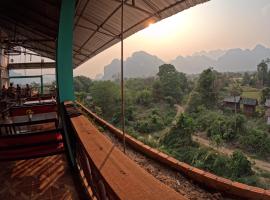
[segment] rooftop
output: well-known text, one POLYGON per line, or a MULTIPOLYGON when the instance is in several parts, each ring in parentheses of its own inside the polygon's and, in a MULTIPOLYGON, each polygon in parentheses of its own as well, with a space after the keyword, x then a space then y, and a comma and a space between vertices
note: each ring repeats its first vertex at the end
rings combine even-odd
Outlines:
POLYGON ((225 97, 223 101, 223 102, 234 103, 239 103, 241 98, 242 97, 238 96, 233 97, 235 96, 231 96, 229 97, 225 97))
POLYGON ((257 99, 247 98, 241 98, 241 103, 244 105, 256 106, 258 103, 257 99))

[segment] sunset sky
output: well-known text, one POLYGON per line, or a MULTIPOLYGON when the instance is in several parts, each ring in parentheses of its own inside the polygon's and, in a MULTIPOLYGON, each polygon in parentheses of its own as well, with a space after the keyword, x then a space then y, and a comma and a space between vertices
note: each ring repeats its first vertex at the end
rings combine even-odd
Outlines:
MULTIPOLYGON (((257 44, 261 44, 270 48, 270 0, 212 0, 208 2, 184 11, 150 26, 128 38, 124 42, 124 54, 125 58, 131 56, 133 52, 142 50, 155 55, 168 62, 180 55, 184 56, 191 55, 195 52, 206 50, 206 51, 219 49, 242 48, 254 48, 257 44)), ((120 45, 117 44, 101 53, 74 70, 74 75, 85 75, 94 78, 98 74, 102 74, 104 66, 110 64, 113 58, 120 58, 120 45)))

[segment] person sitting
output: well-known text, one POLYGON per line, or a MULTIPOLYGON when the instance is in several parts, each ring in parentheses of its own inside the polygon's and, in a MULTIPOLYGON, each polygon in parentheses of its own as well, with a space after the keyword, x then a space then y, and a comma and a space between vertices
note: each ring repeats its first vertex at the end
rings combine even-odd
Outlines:
POLYGON ((26 97, 31 97, 31 89, 29 85, 30 84, 26 84, 26 86, 25 93, 26 97))
POLYGON ((10 83, 10 85, 7 91, 7 96, 10 98, 14 99, 15 97, 15 88, 13 87, 13 83, 10 83))
POLYGON ((19 84, 17 84, 16 93, 17 98, 17 102, 20 103, 21 97, 21 86, 20 88, 19 84))
POLYGON ((2 97, 2 99, 6 99, 7 95, 7 89, 4 84, 2 87, 1 93, 2 97))

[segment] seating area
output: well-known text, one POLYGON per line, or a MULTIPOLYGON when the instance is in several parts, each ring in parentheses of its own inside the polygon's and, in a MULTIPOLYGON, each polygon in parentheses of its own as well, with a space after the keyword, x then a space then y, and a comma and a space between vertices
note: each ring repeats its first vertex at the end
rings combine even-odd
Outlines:
POLYGON ((30 101, 25 101, 28 105, 13 105, 6 109, 0 120, 0 160, 13 160, 20 159, 33 158, 37 157, 58 154, 64 152, 64 148, 62 134, 58 124, 59 119, 57 112, 57 104, 54 102, 50 102, 34 104, 28 103, 30 101))
POLYGON ((0 162, 0 182, 1 180, 0 199, 3 200, 27 200, 31 199, 46 200, 62 200, 60 199, 78 200, 79 198, 77 194, 75 184, 74 185, 72 174, 68 165, 65 155, 57 155, 40 158, 24 160, 10 161, 0 162))
POLYGON ((26 104, 11 104, 5 110, 0 119, 0 180, 2 184, 0 191, 0 199, 10 200, 19 199, 39 199, 43 200, 64 199, 69 199, 74 200, 81 199, 78 194, 77 187, 78 184, 74 184, 74 177, 66 157, 63 133, 61 128, 58 123, 59 119, 57 112, 58 106, 55 101, 50 101, 50 97, 44 97, 40 98, 30 97, 23 102, 26 104))

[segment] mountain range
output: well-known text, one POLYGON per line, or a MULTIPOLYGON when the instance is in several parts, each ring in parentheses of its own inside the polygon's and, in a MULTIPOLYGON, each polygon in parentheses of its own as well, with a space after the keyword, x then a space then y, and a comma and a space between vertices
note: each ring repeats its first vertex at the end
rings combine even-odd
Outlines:
MULTIPOLYGON (((170 62, 169 63, 174 65, 178 71, 183 72, 189 74, 196 74, 200 73, 205 69, 212 67, 216 70, 222 72, 234 72, 255 71, 258 65, 263 59, 270 58, 270 49, 262 45, 258 45, 252 49, 241 49, 239 48, 224 50, 205 51, 197 52, 190 56, 179 56, 170 62)), ((142 77, 146 77, 155 76, 158 71, 159 66, 166 63, 156 56, 143 51, 139 51, 134 53, 124 61, 124 71, 125 77, 129 78, 142 77)), ((110 80, 114 79, 119 78, 120 72, 120 65, 121 63, 119 59, 114 59, 110 64, 104 67, 104 74, 102 78, 104 80, 110 80)))

